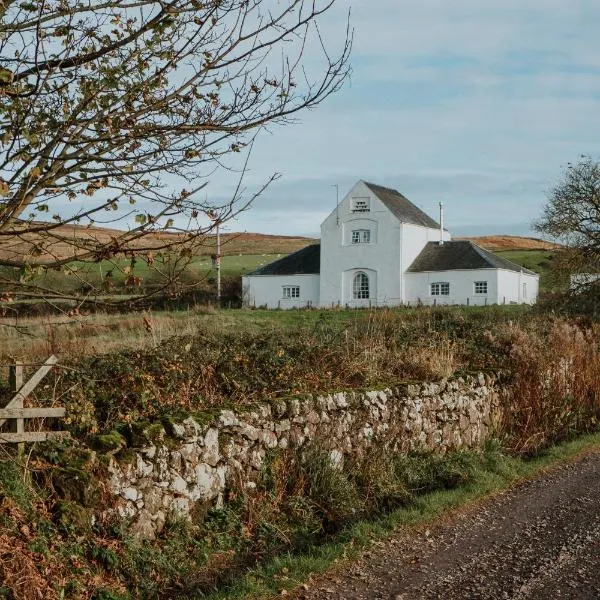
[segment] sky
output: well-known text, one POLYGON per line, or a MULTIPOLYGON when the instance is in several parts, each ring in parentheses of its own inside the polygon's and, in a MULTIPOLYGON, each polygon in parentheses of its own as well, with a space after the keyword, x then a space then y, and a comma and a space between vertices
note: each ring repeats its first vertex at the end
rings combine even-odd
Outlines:
MULTIPOLYGON (((249 209, 227 225, 228 230, 277 234, 318 236, 320 222, 335 208, 337 184, 341 199, 359 178, 397 189, 435 218, 440 200, 445 204, 445 224, 453 235, 531 234, 531 224, 540 214, 550 189, 557 183, 566 165, 584 154, 600 159, 600 3, 596 0, 422 0, 338 0, 319 25, 331 51, 339 47, 345 31, 345 16, 350 7, 354 38, 351 78, 337 94, 315 108, 300 114, 298 124, 272 127, 260 134, 251 154, 245 185, 250 192, 275 172, 281 175, 249 209)), ((232 190, 225 176, 215 174, 209 188, 212 196, 225 198, 232 190)))

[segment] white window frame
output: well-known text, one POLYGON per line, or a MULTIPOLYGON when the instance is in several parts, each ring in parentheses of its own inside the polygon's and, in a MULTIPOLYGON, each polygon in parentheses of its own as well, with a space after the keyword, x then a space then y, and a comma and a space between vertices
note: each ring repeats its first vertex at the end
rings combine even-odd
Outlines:
POLYGON ((282 293, 282 298, 287 300, 292 299, 300 299, 300 286, 294 285, 287 285, 283 286, 282 293))
POLYGON ((370 197, 356 197, 352 199, 352 213, 365 213, 370 212, 370 197))
POLYGON ((352 231, 351 238, 351 244, 369 244, 371 240, 371 233, 369 229, 358 229, 352 231))
POLYGON ((487 295, 488 293, 488 282, 487 280, 485 281, 475 281, 474 284, 474 294, 477 295, 487 295))
POLYGON ((370 298, 370 280, 368 275, 362 271, 358 271, 354 276, 352 282, 352 296, 354 300, 364 300, 370 298))
POLYGON ((450 296, 450 282, 432 282, 430 285, 430 296, 450 296))
POLYGON ((527 282, 522 282, 522 294, 523 299, 527 299, 527 282))

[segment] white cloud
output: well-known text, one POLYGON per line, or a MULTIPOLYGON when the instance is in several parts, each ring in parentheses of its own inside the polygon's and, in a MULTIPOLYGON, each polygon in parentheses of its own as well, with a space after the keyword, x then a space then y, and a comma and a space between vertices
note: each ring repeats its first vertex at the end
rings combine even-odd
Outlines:
MULTIPOLYGON (((600 5, 590 0, 492 0, 484 3, 474 0, 422 0, 418 3, 358 0, 353 3, 353 24, 356 31, 352 82, 322 105, 302 115, 300 125, 272 128, 272 135, 262 135, 256 145, 246 184, 256 186, 275 170, 284 176, 234 226, 240 229, 280 233, 316 232, 334 194, 330 185, 338 182, 342 195, 358 177, 396 186, 418 204, 434 209, 441 196, 451 204, 450 226, 475 225, 492 229, 499 224, 525 230, 538 213, 561 168, 582 153, 600 155, 597 135, 600 125, 600 43, 595 26, 600 16, 600 5)), ((327 43, 335 49, 343 37, 343 19, 350 1, 340 0, 320 26, 327 43)), ((225 176, 212 178, 215 190, 229 190, 225 176)))

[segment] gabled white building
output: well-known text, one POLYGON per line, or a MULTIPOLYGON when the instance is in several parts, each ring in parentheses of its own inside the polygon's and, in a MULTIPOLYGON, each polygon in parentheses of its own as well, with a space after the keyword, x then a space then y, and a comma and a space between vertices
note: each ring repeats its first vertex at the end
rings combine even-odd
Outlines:
POLYGON ((520 303, 533 304, 537 299, 539 279, 537 274, 483 249, 470 241, 452 241, 449 233, 440 225, 397 191, 360 180, 321 225, 321 243, 309 246, 280 260, 265 266, 243 277, 244 305, 277 308, 348 306, 352 307, 430 304, 467 304, 474 305, 520 303))

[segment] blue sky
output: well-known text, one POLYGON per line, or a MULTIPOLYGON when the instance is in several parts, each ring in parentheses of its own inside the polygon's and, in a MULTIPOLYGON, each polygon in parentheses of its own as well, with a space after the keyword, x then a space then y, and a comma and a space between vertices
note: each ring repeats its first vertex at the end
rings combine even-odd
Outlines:
MULTIPOLYGON (((249 210, 228 224, 229 230, 282 234, 318 234, 320 222, 335 207, 335 184, 339 185, 341 198, 358 178, 396 188, 435 217, 439 200, 446 204, 446 224, 453 234, 529 233, 531 222, 539 216, 547 194, 561 174, 563 167, 584 153, 599 158, 600 106, 600 4, 595 0, 452 0, 420 0, 416 3, 397 0, 339 0, 320 25, 331 49, 342 41, 345 15, 351 5, 355 40, 352 59, 353 76, 340 92, 312 111, 303 113, 298 124, 272 128, 259 137, 252 154, 245 186, 251 191, 276 171, 282 175, 249 210)), ((210 196, 225 198, 231 190, 224 177, 216 175, 209 185, 210 196)))

